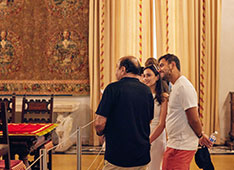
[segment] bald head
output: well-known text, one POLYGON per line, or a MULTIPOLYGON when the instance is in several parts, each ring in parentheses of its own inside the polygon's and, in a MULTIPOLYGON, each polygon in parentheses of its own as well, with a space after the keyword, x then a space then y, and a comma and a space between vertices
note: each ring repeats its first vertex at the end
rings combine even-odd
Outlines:
POLYGON ((121 58, 120 57, 118 64, 117 62, 116 72, 116 76, 117 80, 119 80, 123 78, 124 77, 136 77, 140 75, 141 71, 140 63, 139 62, 136 57, 132 56, 126 56, 121 58))
POLYGON ((137 58, 133 56, 125 56, 119 59, 119 68, 124 67, 126 68, 126 73, 130 73, 138 75, 140 74, 140 71, 141 67, 139 62, 137 58))

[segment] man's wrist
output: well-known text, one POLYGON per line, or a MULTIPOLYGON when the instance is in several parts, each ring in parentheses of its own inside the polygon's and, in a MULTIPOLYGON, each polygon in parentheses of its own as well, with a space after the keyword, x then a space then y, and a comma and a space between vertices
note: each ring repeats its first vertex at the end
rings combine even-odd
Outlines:
POLYGON ((199 139, 203 137, 203 133, 199 134, 201 135, 197 135, 197 136, 199 139))
POLYGON ((99 136, 100 136, 104 135, 104 131, 103 131, 98 132, 97 130, 96 134, 99 136))

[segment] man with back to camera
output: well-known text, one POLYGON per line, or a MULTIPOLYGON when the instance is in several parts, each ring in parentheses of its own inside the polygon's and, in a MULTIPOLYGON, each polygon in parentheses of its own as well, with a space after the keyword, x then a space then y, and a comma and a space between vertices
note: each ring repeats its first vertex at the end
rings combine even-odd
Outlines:
POLYGON ((172 83, 172 87, 171 92, 169 98, 168 108, 168 112, 166 120, 166 127, 168 138, 167 144, 167 148, 164 154, 163 159, 163 163, 162 170, 188 170, 193 157, 197 149, 198 145, 198 140, 201 145, 207 146, 208 148, 212 146, 212 143, 205 134, 202 133, 202 126, 199 117, 198 112, 197 97, 196 90, 188 79, 180 73, 180 63, 179 58, 172 54, 167 54, 159 58, 160 75, 172 83))
POLYGON ((140 82, 138 78, 140 73, 140 65, 136 57, 130 56, 126 56, 121 58, 120 58, 116 68, 116 77, 118 81, 110 84, 105 88, 101 101, 96 112, 97 116, 95 123, 95 128, 99 136, 104 135, 106 140, 105 163, 103 170, 145 170, 150 160, 150 145, 149 141, 150 129, 150 122, 153 118, 153 112, 154 108, 153 97, 150 90, 147 86, 140 82))

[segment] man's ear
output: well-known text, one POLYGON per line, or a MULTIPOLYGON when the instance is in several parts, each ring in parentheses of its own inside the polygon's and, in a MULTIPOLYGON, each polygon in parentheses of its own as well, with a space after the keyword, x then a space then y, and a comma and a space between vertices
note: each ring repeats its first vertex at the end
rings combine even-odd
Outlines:
POLYGON ((176 67, 176 63, 173 61, 169 64, 169 68, 172 69, 175 67, 176 67))
POLYGON ((121 73, 126 73, 126 69, 123 65, 120 69, 121 71, 121 73))

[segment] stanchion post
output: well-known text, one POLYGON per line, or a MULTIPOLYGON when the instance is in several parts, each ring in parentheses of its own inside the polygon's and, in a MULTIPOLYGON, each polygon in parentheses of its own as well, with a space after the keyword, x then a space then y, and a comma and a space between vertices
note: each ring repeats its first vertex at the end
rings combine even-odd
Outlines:
POLYGON ((40 149, 40 155, 43 155, 41 159, 40 160, 40 170, 47 170, 47 156, 46 158, 47 154, 46 149, 40 149))
POLYGON ((79 127, 77 133, 77 139, 76 143, 77 153, 77 170, 81 170, 81 127, 79 127))

